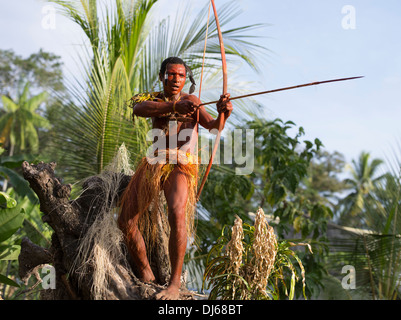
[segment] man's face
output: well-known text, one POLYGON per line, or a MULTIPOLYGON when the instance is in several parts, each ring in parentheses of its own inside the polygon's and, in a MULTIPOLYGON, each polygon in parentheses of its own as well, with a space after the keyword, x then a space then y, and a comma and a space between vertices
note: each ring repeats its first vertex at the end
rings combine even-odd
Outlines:
POLYGON ((164 89, 166 96, 171 96, 179 94, 183 88, 185 84, 186 78, 186 71, 184 66, 180 64, 168 64, 167 66, 165 75, 160 75, 164 78, 160 79, 163 81, 164 89))

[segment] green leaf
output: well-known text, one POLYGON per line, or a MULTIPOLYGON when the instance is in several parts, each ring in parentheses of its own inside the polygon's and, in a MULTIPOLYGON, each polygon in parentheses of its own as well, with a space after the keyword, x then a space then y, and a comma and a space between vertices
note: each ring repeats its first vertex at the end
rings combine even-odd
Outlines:
POLYGON ((7 208, 14 208, 17 204, 16 200, 10 197, 10 196, 3 192, 0 192, 0 207, 7 208))
POLYGON ((296 273, 292 272, 291 281, 290 287, 289 300, 293 300, 295 291, 295 283, 296 277, 295 279, 295 274, 296 273))
POLYGON ((14 281, 7 277, 1 274, 0 275, 0 283, 4 283, 4 284, 16 287, 20 287, 20 285, 19 285, 14 281))
POLYGON ((308 149, 308 150, 312 148, 313 147, 313 143, 311 143, 311 142, 306 140, 306 141, 303 142, 306 144, 306 149, 308 149))
POLYGON ((285 189, 282 185, 274 185, 272 192, 268 197, 268 200, 271 205, 277 204, 278 203, 285 198, 286 194, 285 189))
POLYGON ((317 149, 317 150, 321 149, 319 148, 323 146, 323 143, 317 138, 316 137, 314 141, 317 149))
POLYGON ((5 156, 1 157, 0 161, 0 165, 11 169, 16 168, 20 168, 23 162, 26 161, 31 162, 34 158, 34 156, 30 154, 19 154, 17 155, 9 156, 5 156))
POLYGON ((19 206, 9 209, 0 209, 0 242, 4 241, 13 235, 21 226, 23 222, 25 210, 19 206))
POLYGON ((24 219, 23 226, 24 231, 29 239, 34 243, 39 245, 42 246, 46 246, 50 244, 48 239, 43 231, 40 230, 35 224, 30 221, 29 213, 27 211, 27 215, 28 219, 24 219))
POLYGON ((18 245, 8 245, 4 246, 1 246, 0 249, 0 260, 17 260, 21 249, 22 248, 18 245))
POLYGON ((299 181, 296 174, 292 171, 294 170, 289 170, 289 171, 285 179, 286 185, 289 190, 293 193, 295 193, 296 189, 298 185, 299 181))
POLYGON ((19 174, 13 170, 6 167, 0 166, 0 174, 3 174, 7 177, 17 193, 19 195, 22 197, 26 196, 28 197, 30 201, 34 203, 37 202, 37 198, 35 194, 31 188, 30 187, 27 181, 19 174))
POLYGON ((293 225, 295 233, 297 233, 301 230, 303 217, 302 216, 298 216, 294 219, 293 224, 293 225))

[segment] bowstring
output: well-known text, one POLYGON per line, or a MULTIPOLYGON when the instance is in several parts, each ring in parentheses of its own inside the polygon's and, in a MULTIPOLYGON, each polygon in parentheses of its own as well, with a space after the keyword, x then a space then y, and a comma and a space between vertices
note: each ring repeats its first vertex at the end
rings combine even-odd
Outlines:
MULTIPOLYGON (((209 1, 208 15, 207 19, 206 30, 204 45, 203 56, 201 72, 198 97, 200 101, 201 98, 202 86, 204 72, 204 68, 206 53, 208 36, 208 32, 210 19, 211 5, 211 1, 209 1)), ((196 125, 196 131, 199 135, 199 118, 200 108, 197 108, 196 125)), ((197 183, 198 181, 196 179, 196 190, 198 189, 197 187, 197 183)), ((198 146, 196 151, 198 154, 198 146)), ((197 156, 198 162, 199 160, 197 156)))
POLYGON ((204 45, 203 56, 201 72, 201 76, 200 81, 198 98, 200 99, 201 97, 202 84, 204 71, 204 67, 206 52, 207 47, 208 33, 210 17, 211 6, 211 2, 210 0, 209 5, 207 21, 205 38, 204 45))

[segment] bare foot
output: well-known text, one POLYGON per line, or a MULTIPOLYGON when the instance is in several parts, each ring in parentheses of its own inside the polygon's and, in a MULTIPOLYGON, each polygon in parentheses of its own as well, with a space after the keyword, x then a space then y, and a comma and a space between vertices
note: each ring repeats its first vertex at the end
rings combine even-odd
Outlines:
POLYGON ((156 299, 159 300, 178 300, 179 296, 179 286, 174 285, 170 284, 165 290, 163 290, 156 295, 156 299))

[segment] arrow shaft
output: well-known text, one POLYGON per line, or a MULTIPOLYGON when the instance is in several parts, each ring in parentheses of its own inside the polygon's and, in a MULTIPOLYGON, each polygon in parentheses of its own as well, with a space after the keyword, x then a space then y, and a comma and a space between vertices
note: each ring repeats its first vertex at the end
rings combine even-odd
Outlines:
MULTIPOLYGON (((230 97, 230 100, 233 100, 245 98, 260 95, 267 94, 282 91, 289 90, 303 87, 312 86, 328 83, 335 82, 351 80, 362 78, 362 76, 357 76, 359 77, 354 77, 344 78, 329 80, 315 82, 298 85, 287 87, 281 88, 265 91, 252 93, 238 96, 234 97, 230 97)), ((213 101, 203 103, 198 106, 200 106, 212 104, 215 104, 220 101, 218 101, 219 100, 213 101)))

